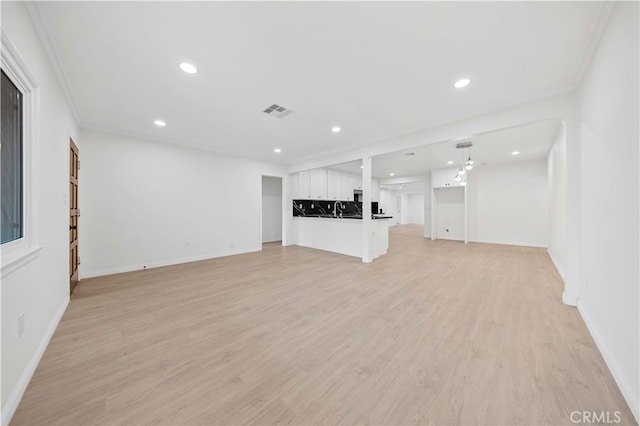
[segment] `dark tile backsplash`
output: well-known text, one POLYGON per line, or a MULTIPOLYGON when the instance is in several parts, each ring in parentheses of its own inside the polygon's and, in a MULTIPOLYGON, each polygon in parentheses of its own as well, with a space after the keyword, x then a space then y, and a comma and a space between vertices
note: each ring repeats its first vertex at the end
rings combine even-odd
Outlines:
MULTIPOLYGON (((336 201, 328 200, 312 200, 304 199, 302 200, 293 200, 293 216, 329 216, 333 215, 335 205, 336 201)), ((348 201, 341 201, 342 209, 341 208, 343 217, 354 216, 362 216, 362 202, 348 201)))

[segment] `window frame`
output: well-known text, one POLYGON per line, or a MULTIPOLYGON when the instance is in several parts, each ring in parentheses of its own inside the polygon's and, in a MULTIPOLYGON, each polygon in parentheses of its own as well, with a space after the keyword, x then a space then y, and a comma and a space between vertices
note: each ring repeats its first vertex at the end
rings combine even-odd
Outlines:
POLYGON ((39 244, 37 224, 38 213, 37 194, 38 169, 37 164, 38 130, 38 113, 40 97, 39 87, 13 43, 3 30, 1 33, 0 66, 6 75, 23 95, 22 116, 22 143, 23 157, 22 171, 23 186, 22 191, 23 237, 0 245, 1 259, 1 278, 5 277, 38 257, 39 253, 42 248, 39 244))
MULTIPOLYGON (((17 120, 11 120, 12 122, 19 123, 19 128, 17 132, 18 137, 17 141, 19 146, 16 151, 12 153, 11 146, 7 146, 7 153, 2 146, 2 156, 9 155, 12 163, 18 167, 15 171, 10 164, 3 163, 2 167, 7 166, 13 171, 13 177, 18 179, 16 183, 14 180, 13 185, 5 187, 4 184, 1 191, 4 197, 4 190, 14 194, 13 203, 9 203, 9 199, 6 200, 11 206, 13 222, 8 240, 0 242, 0 246, 6 244, 24 237, 24 204, 23 200, 24 194, 24 172, 23 149, 24 145, 23 128, 24 123, 23 116, 23 93, 14 85, 12 80, 5 74, 4 70, 0 68, 0 73, 2 76, 1 86, 4 94, 4 90, 8 89, 12 94, 11 98, 18 106, 17 120), (16 236, 16 225, 19 225, 19 236, 16 236), (13 93, 18 94, 18 100, 13 95, 13 93), (15 219, 19 217, 18 224, 15 223, 15 219), (5 88, 5 86, 14 86, 5 88)), ((13 138, 9 138, 2 143, 11 142, 7 145, 13 145, 13 138)), ((4 217, 4 207, 10 207, 3 205, 3 218, 8 219, 4 217)), ((6 176, 11 181, 11 177, 3 175, 3 180, 6 176)))

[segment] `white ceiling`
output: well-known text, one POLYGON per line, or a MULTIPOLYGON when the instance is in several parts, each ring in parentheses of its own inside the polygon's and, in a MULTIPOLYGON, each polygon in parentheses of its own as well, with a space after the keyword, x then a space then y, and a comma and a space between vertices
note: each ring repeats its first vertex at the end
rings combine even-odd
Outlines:
POLYGON ((79 114, 82 126, 150 139, 190 145, 288 164, 329 152, 377 142, 428 127, 572 89, 590 53, 604 6, 597 2, 39 2, 35 8, 51 46, 79 114), (284 119, 272 118, 261 111, 275 102, 295 112, 284 119), (201 72, 187 76, 177 66, 183 61, 193 62, 201 72), (453 89, 453 82, 464 75, 472 79, 471 86, 461 90, 453 89), (168 122, 163 129, 152 125, 157 118, 168 122), (333 125, 342 126, 343 132, 334 135, 330 130, 333 125), (282 148, 282 154, 273 154, 274 147, 282 148))
MULTIPOLYGON (((460 135, 465 141, 470 140, 473 145, 470 151, 475 166, 481 167, 483 163, 490 164, 495 164, 544 158, 548 155, 551 146, 558 133, 560 125, 560 121, 552 120, 475 135, 460 135), (516 157, 511 153, 515 151, 520 152, 516 157)), ((374 157, 372 161, 372 176, 383 179, 391 178, 390 173, 394 173, 394 178, 422 176, 428 171, 436 169, 455 167, 466 158, 467 149, 462 150, 456 149, 457 140, 428 145, 374 157), (455 165, 449 165, 447 161, 453 161, 455 165), (412 152, 415 155, 405 155, 412 152)), ((361 161, 339 164, 331 168, 352 173, 361 173, 360 165, 361 161)))

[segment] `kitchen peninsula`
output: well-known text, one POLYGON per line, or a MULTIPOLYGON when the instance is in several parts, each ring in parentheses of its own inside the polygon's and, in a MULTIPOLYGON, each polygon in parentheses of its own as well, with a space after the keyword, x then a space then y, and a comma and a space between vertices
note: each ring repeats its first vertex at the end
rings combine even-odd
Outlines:
MULTIPOLYGON (((293 211, 296 240, 297 245, 329 251, 361 258, 363 254, 363 234, 362 203, 351 201, 310 200, 293 200, 293 211)), ((372 214, 373 223, 371 241, 373 259, 387 253, 388 245, 388 229, 393 223, 393 216, 380 214, 372 214)))

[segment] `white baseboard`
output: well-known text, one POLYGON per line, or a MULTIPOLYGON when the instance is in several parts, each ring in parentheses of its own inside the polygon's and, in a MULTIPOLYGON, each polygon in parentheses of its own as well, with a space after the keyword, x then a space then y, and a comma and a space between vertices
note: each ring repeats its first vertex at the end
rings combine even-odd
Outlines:
POLYGON ((482 243, 488 244, 511 245, 516 246, 533 247, 544 248, 548 248, 548 245, 544 243, 521 242, 517 241, 513 241, 491 240, 487 240, 481 239, 483 240, 469 240, 469 242, 482 243))
POLYGON ((210 259, 254 252, 261 251, 261 244, 259 247, 248 249, 236 249, 202 255, 169 260, 157 262, 153 262, 142 264, 137 264, 111 268, 102 270, 85 272, 80 273, 80 279, 84 279, 115 274, 155 268, 210 259))
POLYGON ((563 281, 564 282, 566 283, 566 281, 564 269, 559 266, 559 263, 558 263, 549 249, 547 249, 547 251, 555 267, 563 281))
POLYGON ((1 425, 8 425, 16 411, 20 402, 37 367, 69 303, 69 296, 67 294, 51 322, 35 352, 25 367, 17 382, 2 409, 1 420, 1 425))
POLYGON ((577 307, 577 302, 578 300, 576 296, 565 291, 563 291, 562 298, 562 302, 566 305, 575 307, 576 305, 577 307))
POLYGON ((617 361, 607 347, 598 330, 585 309, 584 305, 578 299, 577 304, 578 310, 606 363, 624 398, 636 420, 640 425, 640 395, 635 394, 631 386, 625 377, 617 361))

